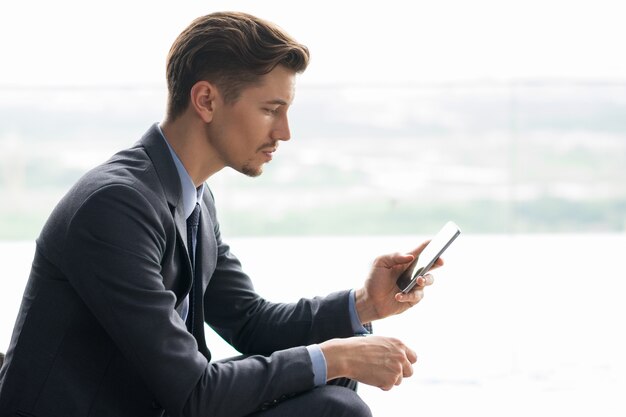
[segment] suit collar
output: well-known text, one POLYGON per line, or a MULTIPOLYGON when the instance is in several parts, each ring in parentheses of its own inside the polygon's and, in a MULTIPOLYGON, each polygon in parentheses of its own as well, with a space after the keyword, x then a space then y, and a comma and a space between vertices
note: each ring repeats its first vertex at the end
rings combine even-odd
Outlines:
POLYGON ((186 218, 184 214, 184 205, 182 199, 182 191, 180 179, 178 172, 167 145, 162 136, 156 123, 155 122, 148 130, 139 141, 136 145, 144 147, 153 165, 163 189, 165 197, 172 210, 175 224, 185 250, 187 250, 186 218))
POLYGON ((191 215, 196 205, 201 203, 204 190, 204 184, 197 188, 182 162, 174 150, 165 136, 158 123, 156 126, 169 151, 178 173, 181 185, 183 209, 184 217, 187 218, 191 215))
POLYGON ((167 145, 160 132, 156 122, 148 130, 139 141, 138 145, 143 146, 152 162, 163 188, 167 200, 171 207, 178 208, 179 205, 182 210, 182 191, 180 179, 178 172, 167 145))

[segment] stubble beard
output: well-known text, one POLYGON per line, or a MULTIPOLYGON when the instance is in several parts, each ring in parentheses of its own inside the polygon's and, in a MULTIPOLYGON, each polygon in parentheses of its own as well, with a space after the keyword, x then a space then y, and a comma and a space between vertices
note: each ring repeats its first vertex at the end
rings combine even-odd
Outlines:
POLYGON ((250 163, 248 162, 243 165, 241 171, 244 175, 251 177, 256 177, 260 176, 263 172, 262 166, 256 167, 255 167, 250 163))
MULTIPOLYGON (((251 177, 256 177, 260 176, 263 172, 263 164, 258 166, 254 166, 254 161, 249 159, 242 167, 241 172, 245 175, 251 177)), ((257 149, 257 153, 261 152, 265 149, 270 148, 275 148, 277 143, 266 143, 261 146, 257 149)))

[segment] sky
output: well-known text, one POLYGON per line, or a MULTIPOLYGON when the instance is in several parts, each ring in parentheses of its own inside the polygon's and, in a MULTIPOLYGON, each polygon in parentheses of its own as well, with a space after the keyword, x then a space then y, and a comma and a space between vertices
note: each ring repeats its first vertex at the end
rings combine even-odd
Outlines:
POLYGON ((318 0, 314 2, 280 1, 180 1, 110 0, 100 3, 73 0, 12 2, 3 0, 0 9, 0 39, 2 54, 0 69, 0 86, 149 85, 164 85, 165 58, 172 41, 195 17, 218 10, 246 11, 277 23, 311 50, 312 62, 300 82, 314 84, 357 83, 362 84, 426 83, 471 80, 503 80, 536 78, 565 79, 624 80, 626 76, 626 56, 623 52, 626 27, 623 23, 624 8, 619 1, 601 0, 585 1, 567 0, 438 0, 334 1, 318 0))

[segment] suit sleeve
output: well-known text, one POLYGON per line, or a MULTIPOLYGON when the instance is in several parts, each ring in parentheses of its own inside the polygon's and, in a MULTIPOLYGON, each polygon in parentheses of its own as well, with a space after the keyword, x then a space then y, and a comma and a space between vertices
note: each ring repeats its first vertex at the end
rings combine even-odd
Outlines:
POLYGON ((145 196, 130 185, 109 185, 95 192, 84 201, 73 217, 67 229, 63 249, 65 270, 71 284, 129 362, 143 378, 146 385, 170 416, 241 416, 251 413, 263 403, 284 395, 313 388, 313 378, 309 356, 304 347, 275 352, 271 357, 257 357, 226 364, 211 364, 199 353, 195 339, 187 331, 184 324, 174 309, 176 299, 173 293, 165 289, 160 273, 161 261, 175 230, 171 217, 168 223, 164 202, 147 200, 145 196))
POLYGON ((273 303, 264 299, 257 294, 248 275, 243 272, 240 262, 231 252, 229 246, 222 241, 219 225, 216 218, 213 201, 210 196, 206 201, 210 209, 218 250, 217 266, 205 294, 205 320, 222 337, 242 353, 267 355, 277 350, 323 342, 332 338, 354 336, 349 311, 349 290, 311 299, 302 299, 295 303, 273 303))

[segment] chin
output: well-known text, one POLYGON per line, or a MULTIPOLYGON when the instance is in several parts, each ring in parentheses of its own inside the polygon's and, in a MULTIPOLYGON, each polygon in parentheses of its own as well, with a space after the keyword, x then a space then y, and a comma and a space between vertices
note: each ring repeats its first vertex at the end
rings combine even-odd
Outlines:
POLYGON ((247 176, 252 177, 256 177, 260 176, 263 172, 263 170, 262 166, 256 167, 245 165, 245 167, 244 165, 240 171, 240 172, 247 176))

